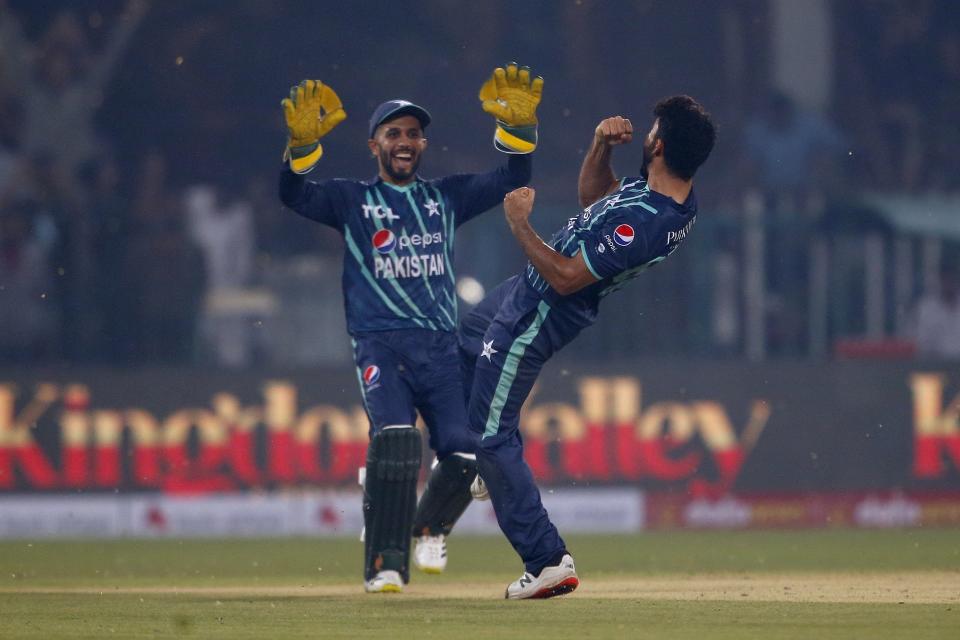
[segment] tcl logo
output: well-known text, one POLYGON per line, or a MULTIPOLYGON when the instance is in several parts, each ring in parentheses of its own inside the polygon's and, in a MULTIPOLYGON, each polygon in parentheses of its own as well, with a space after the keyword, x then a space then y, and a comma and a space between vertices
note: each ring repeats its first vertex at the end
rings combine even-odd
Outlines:
POLYGON ((380 205, 371 205, 363 204, 362 207, 364 218, 368 219, 372 218, 377 219, 385 219, 392 222, 401 218, 393 212, 391 208, 380 205))

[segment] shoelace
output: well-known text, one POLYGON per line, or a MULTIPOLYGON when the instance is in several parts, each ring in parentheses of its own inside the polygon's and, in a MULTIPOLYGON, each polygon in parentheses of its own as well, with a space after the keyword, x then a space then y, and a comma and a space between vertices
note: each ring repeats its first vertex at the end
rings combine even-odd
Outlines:
POLYGON ((442 536, 427 536, 426 540, 429 546, 427 547, 431 554, 438 558, 443 557, 446 548, 445 541, 442 536))

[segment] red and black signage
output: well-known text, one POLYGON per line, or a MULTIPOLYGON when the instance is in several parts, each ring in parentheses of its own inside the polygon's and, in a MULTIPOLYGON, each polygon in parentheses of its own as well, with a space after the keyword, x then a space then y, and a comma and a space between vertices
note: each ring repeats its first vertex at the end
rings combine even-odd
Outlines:
MULTIPOLYGON (((646 362, 636 366, 550 365, 526 407, 521 423, 528 460, 540 483, 585 486, 624 484, 677 492, 689 497, 715 498, 734 492, 809 492, 898 490, 955 490, 960 488, 960 372, 894 363, 774 364, 646 362)), ((0 375, 0 492, 100 490, 202 492, 353 484, 364 461, 368 429, 353 375, 347 371, 263 376, 189 370, 118 371, 81 369, 66 371, 7 372, 0 375)))

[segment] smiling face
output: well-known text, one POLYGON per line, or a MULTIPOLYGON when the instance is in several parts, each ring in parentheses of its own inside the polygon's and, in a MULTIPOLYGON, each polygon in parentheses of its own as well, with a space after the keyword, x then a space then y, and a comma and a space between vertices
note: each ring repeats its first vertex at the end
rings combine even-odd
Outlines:
POLYGON ((404 115, 379 125, 374 135, 367 143, 372 155, 378 159, 379 173, 383 180, 398 185, 407 184, 415 178, 421 155, 427 145, 419 119, 410 115, 404 115))

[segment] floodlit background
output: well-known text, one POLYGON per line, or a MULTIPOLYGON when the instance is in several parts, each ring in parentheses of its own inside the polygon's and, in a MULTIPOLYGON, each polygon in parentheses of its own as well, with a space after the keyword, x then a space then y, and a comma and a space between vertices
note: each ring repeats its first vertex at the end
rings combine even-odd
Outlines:
MULTIPOLYGON (((621 113, 645 131, 654 101, 666 95, 689 92, 712 110, 720 128, 719 145, 696 180, 701 206, 697 232, 683 250, 604 308, 604 331, 590 331, 567 350, 585 355, 803 358, 833 355, 838 340, 915 339, 917 299, 937 291, 941 264, 954 274, 960 131, 960 34, 953 2, 735 0, 728 2, 360 2, 347 7, 326 2, 40 2, 6 0, 0 7, 0 203, 4 218, 0 355, 10 363, 211 364, 238 366, 349 364, 338 299, 341 243, 334 233, 282 209, 274 193, 285 132, 278 102, 299 79, 318 78, 337 89, 350 117, 323 142, 327 153, 312 178, 369 177, 376 169, 365 148, 367 118, 377 103, 396 96, 415 100, 434 114, 422 175, 490 170, 503 159, 492 148, 490 118, 480 111, 476 91, 494 66, 513 59, 529 65, 546 79, 534 183, 540 190, 535 224, 545 236, 576 211, 576 172, 597 121, 621 113), (224 212, 219 225, 193 224, 211 210, 224 212), (248 288, 247 297, 217 297, 217 291, 248 288)), ((521 268, 522 261, 497 210, 461 230, 458 271, 488 287, 521 268)), ((637 172, 640 153, 636 147, 617 151, 615 165, 621 176, 637 172)), ((930 348, 960 355, 960 343, 930 348)))

